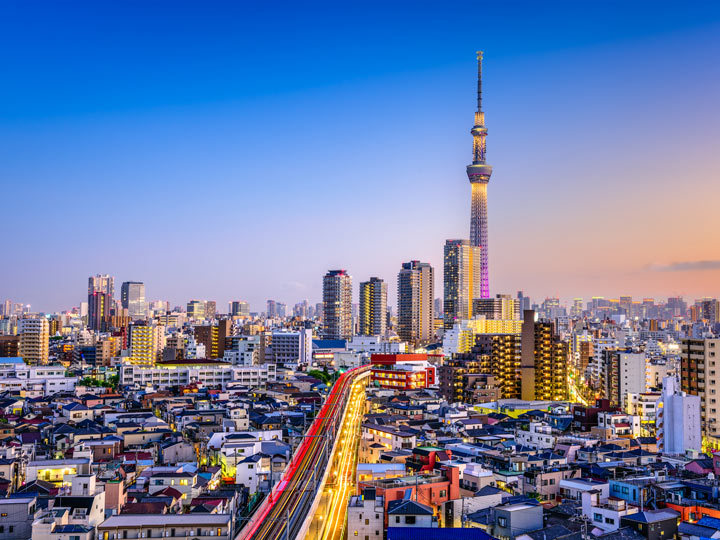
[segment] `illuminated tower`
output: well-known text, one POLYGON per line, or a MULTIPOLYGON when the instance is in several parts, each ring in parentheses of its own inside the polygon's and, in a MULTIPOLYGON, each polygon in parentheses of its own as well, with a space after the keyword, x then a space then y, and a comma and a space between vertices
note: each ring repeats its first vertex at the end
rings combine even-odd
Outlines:
POLYGON ((477 57, 478 61, 477 110, 475 114, 475 122, 471 132, 473 139, 473 163, 467 166, 467 173, 471 186, 471 210, 470 241, 471 245, 480 247, 481 253, 481 283, 480 298, 489 298, 489 271, 487 208, 487 187, 492 171, 492 167, 486 164, 486 142, 487 130, 485 126, 484 115, 482 108, 482 52, 478 50, 477 57))

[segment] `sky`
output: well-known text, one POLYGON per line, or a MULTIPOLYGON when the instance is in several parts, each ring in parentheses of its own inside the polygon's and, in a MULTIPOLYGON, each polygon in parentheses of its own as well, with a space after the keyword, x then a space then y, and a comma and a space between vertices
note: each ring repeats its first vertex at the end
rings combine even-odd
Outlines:
POLYGON ((347 268, 356 284, 374 275, 389 281, 389 303, 395 304, 395 278, 402 262, 418 259, 435 266, 437 297, 442 296, 442 252, 445 239, 469 236, 470 188, 464 168, 470 161, 476 77, 475 50, 484 50, 483 102, 489 134, 487 160, 495 168, 488 189, 491 293, 524 292, 538 302, 547 296, 687 296, 720 295, 720 2, 519 2, 492 2, 146 2, 3 2, 0 6, 0 196, 4 226, 0 272, 0 295, 42 311, 67 310, 85 299, 88 275, 107 272, 121 281, 145 281, 147 297, 183 306, 190 299, 250 301, 252 310, 262 311, 268 298, 288 303, 320 300, 323 274, 329 269, 347 268))

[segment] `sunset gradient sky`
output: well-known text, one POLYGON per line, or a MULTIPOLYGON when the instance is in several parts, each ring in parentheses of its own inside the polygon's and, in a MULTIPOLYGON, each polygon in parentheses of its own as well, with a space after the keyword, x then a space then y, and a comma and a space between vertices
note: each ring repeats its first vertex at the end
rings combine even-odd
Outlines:
POLYGON ((305 298, 319 302, 322 276, 328 268, 347 268, 356 283, 376 275, 390 282, 390 304, 395 304, 395 281, 401 262, 417 258, 435 265, 437 297, 442 295, 442 250, 445 239, 468 237, 470 188, 464 170, 471 157, 476 49, 484 49, 484 102, 488 130, 488 161, 495 168, 489 187, 491 291, 513 293, 521 288, 532 297, 617 296, 720 296, 720 2, 357 2, 90 2, 30 3, 19 1, 1 5, 0 174, 4 231, 0 297, 30 303, 37 310, 61 310, 80 304, 90 274, 111 273, 120 281, 144 280, 149 299, 168 299, 174 306, 195 298, 215 299, 223 310, 230 299, 247 299, 259 311, 269 297, 292 304, 305 298))

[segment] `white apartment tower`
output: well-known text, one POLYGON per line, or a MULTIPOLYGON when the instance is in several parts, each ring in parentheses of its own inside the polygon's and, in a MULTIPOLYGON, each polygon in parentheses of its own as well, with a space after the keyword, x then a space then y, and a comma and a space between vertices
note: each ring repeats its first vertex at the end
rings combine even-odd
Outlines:
POLYGON ((658 443, 658 451, 663 454, 674 455, 684 455, 687 450, 701 451, 702 444, 700 410, 701 404, 701 397, 681 392, 675 377, 664 377, 663 382, 663 390, 660 398, 657 403, 656 419, 658 443))

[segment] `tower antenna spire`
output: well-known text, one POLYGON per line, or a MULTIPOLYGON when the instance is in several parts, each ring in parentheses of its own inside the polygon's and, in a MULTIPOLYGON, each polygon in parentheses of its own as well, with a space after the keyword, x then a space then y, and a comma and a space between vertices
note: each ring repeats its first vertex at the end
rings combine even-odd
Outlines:
POLYGON ((477 111, 482 113, 482 67, 483 51, 477 51, 478 72, 477 85, 477 111))

